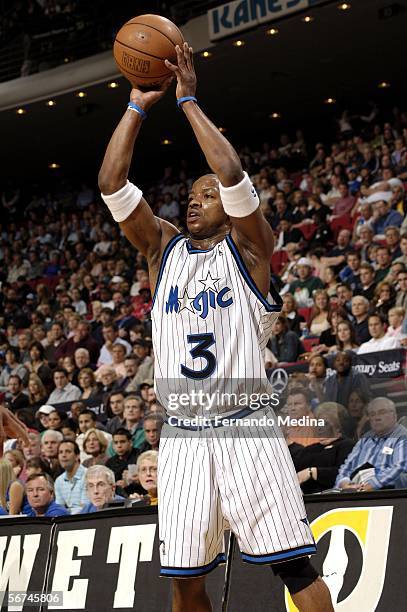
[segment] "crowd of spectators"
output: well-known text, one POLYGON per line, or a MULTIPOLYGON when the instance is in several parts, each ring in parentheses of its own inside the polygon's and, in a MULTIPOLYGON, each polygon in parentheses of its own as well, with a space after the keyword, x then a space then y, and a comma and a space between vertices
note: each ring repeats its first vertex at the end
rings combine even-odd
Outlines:
MULTIPOLYGON (((14 514, 22 511, 26 502, 35 514, 64 510, 73 514, 133 497, 156 504, 156 466, 164 409, 157 402, 153 386, 154 362, 151 339, 151 295, 146 260, 130 246, 108 214, 96 192, 86 183, 76 190, 62 179, 53 193, 36 186, 29 198, 16 186, 4 184, 1 195, 2 221, 0 228, 0 391, 7 406, 29 428, 30 446, 8 440, 1 468, 0 506, 14 514)), ((407 178, 407 114, 394 109, 389 121, 375 122, 380 115, 376 108, 373 121, 352 125, 350 119, 334 144, 310 146, 298 130, 293 139, 284 134, 278 147, 265 143, 257 150, 244 146, 239 154, 257 189, 264 213, 274 230, 276 247, 271 262, 272 278, 283 297, 283 307, 264 355, 267 369, 301 363, 303 367, 291 374, 282 411, 303 416, 325 414, 329 431, 285 431, 304 492, 314 492, 332 487, 349 488, 399 486, 407 469, 405 448, 407 431, 399 421, 393 400, 375 397, 367 377, 352 366, 359 356, 400 349, 407 345, 407 221, 405 217, 405 182, 407 178), (368 441, 379 437, 392 450, 382 455, 377 466, 368 441)), ((183 230, 193 170, 182 159, 177 167, 167 167, 154 186, 144 188, 144 195, 157 215, 167 219, 183 230)))

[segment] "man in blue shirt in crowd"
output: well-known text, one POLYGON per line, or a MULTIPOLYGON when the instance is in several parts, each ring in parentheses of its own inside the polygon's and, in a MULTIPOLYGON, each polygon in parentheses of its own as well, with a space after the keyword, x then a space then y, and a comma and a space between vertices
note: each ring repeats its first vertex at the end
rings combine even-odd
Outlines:
POLYGON ((69 515, 69 512, 64 508, 55 502, 54 495, 54 483, 51 477, 45 473, 40 473, 29 476, 26 482, 26 494, 32 511, 27 512, 25 516, 36 517, 52 517, 69 515))
POLYGON ((371 401, 368 406, 368 414, 371 430, 359 440, 339 470, 335 486, 343 490, 370 491, 386 488, 394 488, 399 486, 400 480, 407 477, 407 429, 397 423, 397 413, 395 404, 387 398, 379 397, 371 401))

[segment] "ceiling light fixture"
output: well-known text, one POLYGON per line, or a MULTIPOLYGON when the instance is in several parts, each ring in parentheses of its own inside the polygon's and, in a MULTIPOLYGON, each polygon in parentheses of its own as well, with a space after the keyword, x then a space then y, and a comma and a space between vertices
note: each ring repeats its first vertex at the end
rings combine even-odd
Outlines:
POLYGON ((53 162, 51 163, 50 163, 48 167, 51 169, 58 169, 60 168, 60 164, 56 163, 57 162, 53 162))
POLYGON ((270 114, 269 117, 273 119, 277 119, 281 118, 281 113, 277 112, 274 112, 270 114))
POLYGON ((312 23, 310 22, 314 21, 314 17, 313 17, 309 15, 308 15, 304 17, 303 17, 302 21, 306 23, 312 23))
POLYGON ((54 100, 48 100, 46 103, 46 104, 48 107, 52 107, 56 105, 56 101, 54 100))
POLYGON ((21 115, 26 114, 27 111, 23 108, 18 108, 15 112, 17 113, 15 114, 21 115))
POLYGON ((386 81, 382 81, 378 84, 378 88, 379 88, 383 89, 388 88, 390 87, 390 83, 386 81))
POLYGON ((201 53, 201 56, 205 58, 208 58, 212 56, 212 53, 206 50, 201 53))
POLYGON ((168 139, 163 139, 161 142, 162 145, 168 145, 172 144, 172 141, 168 139))
POLYGON ((327 104, 335 104, 336 100, 334 98, 330 97, 329 97, 323 101, 327 104))
POLYGON ((239 39, 239 40, 234 41, 233 44, 236 47, 241 47, 245 45, 245 42, 244 41, 239 39))
POLYGON ((351 4, 347 2, 343 2, 338 5, 338 9, 344 11, 350 10, 351 6, 351 4))
POLYGON ((108 84, 108 88, 113 89, 114 89, 119 87, 119 84, 117 82, 113 81, 114 82, 109 82, 108 84))
POLYGON ((83 98, 84 98, 88 95, 83 91, 80 91, 76 93, 76 97, 83 98))
POLYGON ((273 36, 273 35, 277 35, 279 32, 280 31, 276 28, 271 28, 267 30, 267 34, 273 36))

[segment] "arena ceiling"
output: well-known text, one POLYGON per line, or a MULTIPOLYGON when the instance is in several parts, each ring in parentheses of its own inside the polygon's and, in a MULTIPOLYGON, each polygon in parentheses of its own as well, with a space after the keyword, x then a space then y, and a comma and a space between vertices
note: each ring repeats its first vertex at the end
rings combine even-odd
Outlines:
MULTIPOLYGON (((315 19, 308 24, 303 21, 304 13, 272 25, 280 30, 277 35, 267 35, 265 26, 239 35, 245 44, 238 48, 231 43, 236 39, 222 41, 212 48, 210 58, 195 57, 199 80, 198 95, 200 103, 217 125, 223 127, 234 143, 277 139, 282 130, 303 127, 316 133, 325 126, 332 125, 340 110, 351 105, 367 113, 369 99, 386 105, 394 99, 401 108, 405 108, 406 92, 404 41, 407 23, 407 0, 398 3, 398 13, 391 18, 381 19, 378 11, 386 5, 386 0, 350 0, 351 8, 346 11, 339 10, 336 3, 309 12, 315 19), (328 98, 336 99, 336 105, 323 103, 328 98), (387 88, 379 88, 378 84, 384 81, 391 85, 387 88), (277 118, 271 118, 272 113, 282 114, 277 118)), ((71 93, 57 98, 55 108, 40 102, 30 105, 21 117, 11 110, 0 113, 2 182, 8 177, 32 180, 49 172, 48 165, 53 162, 60 164, 62 172, 94 180, 110 135, 126 106, 129 90, 127 82, 119 78, 119 87, 110 90, 105 83, 86 89, 86 98, 79 99, 71 93)), ((139 140, 135 159, 137 181, 150 175, 155 164, 170 163, 172 158, 189 157, 199 154, 185 120, 176 107, 173 92, 151 111, 139 140), (161 144, 166 138, 172 144, 161 144)))

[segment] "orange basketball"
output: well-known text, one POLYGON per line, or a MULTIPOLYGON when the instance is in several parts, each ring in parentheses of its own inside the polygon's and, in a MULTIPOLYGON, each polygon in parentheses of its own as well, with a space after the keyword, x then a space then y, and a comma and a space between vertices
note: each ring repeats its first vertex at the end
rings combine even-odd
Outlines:
POLYGON ((122 74, 136 87, 147 89, 153 89, 159 87, 162 82, 172 74, 165 65, 164 60, 167 59, 176 64, 176 57, 175 46, 183 44, 184 40, 181 32, 177 26, 165 17, 152 14, 137 16, 124 24, 117 34, 113 48, 114 58, 122 74))

